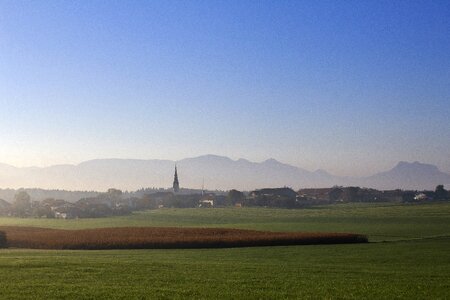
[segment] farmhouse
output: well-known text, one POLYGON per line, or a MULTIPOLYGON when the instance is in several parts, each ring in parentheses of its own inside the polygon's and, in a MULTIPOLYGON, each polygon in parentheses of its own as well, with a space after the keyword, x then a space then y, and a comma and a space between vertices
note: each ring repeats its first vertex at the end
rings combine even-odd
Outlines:
POLYGON ((284 188, 266 188, 258 190, 253 191, 249 194, 251 198, 256 198, 261 196, 270 197, 279 197, 296 198, 297 194, 295 191, 290 188, 286 187, 282 187, 284 188))
POLYGON ((296 206, 297 196, 296 192, 290 188, 285 187, 283 188, 268 188, 257 190, 250 192, 249 197, 245 201, 245 205, 252 206, 277 207, 281 207, 292 208, 296 206))
POLYGON ((81 213, 81 211, 79 208, 72 206, 64 206, 56 208, 53 210, 55 218, 62 219, 72 219, 80 217, 81 213))
POLYGON ((214 207, 215 197, 215 195, 213 194, 206 194, 208 195, 204 195, 199 201, 199 207, 214 207))
POLYGON ((432 199, 432 198, 427 195, 428 194, 421 192, 423 193, 419 193, 414 196, 414 200, 419 201, 433 200, 432 199))
POLYGON ((214 207, 214 200, 210 199, 203 199, 199 201, 199 207, 214 207))

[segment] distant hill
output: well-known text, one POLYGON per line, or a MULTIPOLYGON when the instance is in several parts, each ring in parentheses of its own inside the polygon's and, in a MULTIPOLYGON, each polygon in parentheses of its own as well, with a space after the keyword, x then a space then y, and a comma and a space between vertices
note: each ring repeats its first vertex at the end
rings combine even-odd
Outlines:
POLYGON ((67 190, 96 191, 104 191, 112 187, 132 191, 142 188, 151 187, 171 187, 175 162, 178 168, 181 187, 201 189, 203 180, 206 188, 212 190, 216 189, 225 190, 231 189, 248 190, 266 187, 276 187, 289 186, 295 189, 310 187, 329 187, 335 185, 353 185, 383 189, 433 189, 439 184, 450 185, 450 175, 442 172, 435 166, 416 162, 412 163, 401 162, 391 170, 363 178, 334 176, 323 170, 310 171, 280 162, 274 159, 269 159, 262 162, 253 162, 243 159, 233 160, 227 157, 212 155, 206 155, 198 157, 184 159, 176 162, 169 160, 106 159, 91 160, 75 165, 59 165, 43 168, 18 168, 0 163, 0 188, 18 188, 22 187, 67 190))
MULTIPOLYGON (((95 197, 99 194, 98 192, 88 191, 76 191, 54 190, 50 190, 34 188, 29 189, 24 189, 30 196, 32 201, 41 201, 48 198, 61 199, 71 202, 75 202, 80 199, 83 198, 95 197)), ((0 209, 1 211, 2 201, 5 200, 10 203, 14 202, 14 197, 18 192, 20 190, 14 189, 7 188, 9 189, 0 189, 0 209)))
POLYGON ((440 171, 436 166, 417 162, 410 163, 406 162, 399 162, 395 167, 388 171, 379 173, 372 176, 361 179, 361 185, 382 189, 393 189, 397 188, 408 189, 434 189, 439 184, 450 184, 450 174, 445 173, 440 171))

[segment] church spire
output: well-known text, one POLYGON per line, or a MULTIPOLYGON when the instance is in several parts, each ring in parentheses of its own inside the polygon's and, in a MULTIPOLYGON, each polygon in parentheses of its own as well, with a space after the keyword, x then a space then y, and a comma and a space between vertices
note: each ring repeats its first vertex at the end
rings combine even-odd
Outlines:
POLYGON ((201 193, 203 198, 204 194, 204 179, 203 177, 202 184, 202 192, 201 193))
POLYGON ((174 192, 179 192, 179 184, 177 171, 177 167, 175 164, 175 171, 174 175, 173 188, 174 192))

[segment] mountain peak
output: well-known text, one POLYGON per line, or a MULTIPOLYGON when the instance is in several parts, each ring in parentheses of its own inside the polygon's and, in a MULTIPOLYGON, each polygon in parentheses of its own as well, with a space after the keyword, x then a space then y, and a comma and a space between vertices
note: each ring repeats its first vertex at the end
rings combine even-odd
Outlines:
POLYGON ((401 161, 391 170, 394 171, 404 171, 409 172, 413 171, 432 172, 439 172, 439 171, 438 167, 430 164, 427 164, 421 163, 417 161, 410 163, 411 162, 401 161))
POLYGON ((426 164, 415 161, 416 162, 410 162, 400 161, 395 167, 388 171, 379 173, 369 177, 363 182, 363 185, 381 189, 394 189, 398 188, 407 189, 434 189, 437 184, 450 184, 450 175, 442 172, 437 168, 439 167, 430 164, 426 164))
POLYGON ((314 171, 315 174, 323 176, 331 176, 331 174, 326 171, 322 169, 316 169, 318 170, 314 171))
POLYGON ((280 164, 282 163, 273 158, 270 158, 266 160, 262 163, 269 164, 280 164))
POLYGON ((244 163, 252 163, 248 160, 243 158, 239 158, 237 161, 237 162, 244 163))
POLYGON ((191 159, 204 160, 214 160, 227 161, 231 161, 231 159, 229 157, 223 156, 212 154, 205 154, 207 155, 203 155, 196 157, 191 158, 191 159))

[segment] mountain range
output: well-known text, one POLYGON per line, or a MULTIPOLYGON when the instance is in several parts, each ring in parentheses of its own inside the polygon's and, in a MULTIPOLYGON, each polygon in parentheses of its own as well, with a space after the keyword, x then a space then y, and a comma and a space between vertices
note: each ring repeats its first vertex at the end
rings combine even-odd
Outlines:
POLYGON ((58 165, 40 168, 36 167, 19 168, 4 164, 0 164, 0 188, 18 188, 22 187, 33 188, 77 190, 89 190, 104 191, 112 187, 130 191, 148 187, 171 187, 175 163, 177 165, 181 187, 200 189, 203 185, 210 190, 226 190, 230 189, 249 190, 266 187, 277 187, 288 186, 294 188, 330 187, 335 185, 368 187, 379 189, 412 189, 416 190, 433 189, 439 184, 450 185, 450 175, 439 170, 436 166, 417 162, 400 162, 390 170, 365 177, 350 177, 334 176, 323 170, 310 171, 280 162, 274 159, 269 159, 259 163, 243 159, 233 160, 227 157, 212 155, 206 155, 198 157, 182 159, 178 161, 164 160, 112 159, 100 159, 83 162, 77 165, 58 165))

